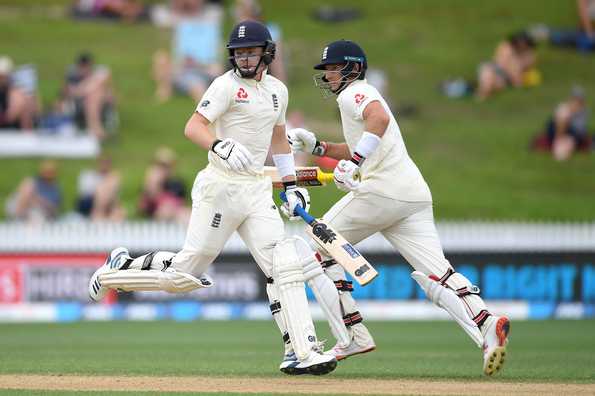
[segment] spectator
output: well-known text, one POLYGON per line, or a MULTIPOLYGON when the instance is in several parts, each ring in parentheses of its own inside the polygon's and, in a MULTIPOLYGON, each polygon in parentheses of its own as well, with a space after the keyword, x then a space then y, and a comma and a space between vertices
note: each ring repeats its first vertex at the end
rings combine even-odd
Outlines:
POLYGON ((591 147, 592 141, 587 131, 588 121, 588 113, 586 105, 584 88, 575 85, 572 90, 569 98, 559 104, 554 111, 553 116, 547 124, 545 133, 537 138, 533 144, 534 149, 546 149, 550 150, 556 160, 561 161, 568 159, 575 151, 579 150, 588 151, 591 147))
POLYGON ((173 49, 172 57, 166 50, 158 50, 153 57, 153 76, 156 83, 156 96, 159 101, 167 101, 171 96, 174 89, 182 94, 189 95, 194 101, 198 102, 207 88, 216 76, 222 73, 223 69, 220 60, 219 45, 221 33, 221 22, 222 16, 218 6, 210 5, 204 5, 204 0, 172 0, 170 13, 161 17, 161 24, 165 26, 172 26, 174 30, 173 49))
POLYGON ((533 85, 539 82, 539 77, 538 73, 534 68, 536 62, 535 47, 535 41, 525 32, 521 32, 513 35, 498 45, 495 51, 493 60, 480 65, 478 73, 478 84, 477 95, 478 99, 483 100, 487 99, 491 95, 508 87, 519 87, 525 85, 533 85))
POLYGON ((591 49, 595 48, 595 28, 595 0, 577 0, 577 7, 578 9, 581 27, 580 31, 591 43, 591 49))
POLYGON ((282 32, 280 26, 274 23, 269 22, 265 22, 262 8, 257 0, 236 0, 234 10, 234 17, 237 23, 247 20, 254 20, 265 24, 269 30, 273 40, 276 44, 276 53, 275 58, 269 66, 268 72, 275 77, 284 82, 288 81, 286 72, 284 46, 282 40, 282 32))
POLYGON ((574 28, 569 30, 551 29, 542 25, 537 25, 534 29, 541 37, 548 38, 553 45, 564 47, 572 47, 577 49, 582 52, 595 51, 595 0, 577 0, 577 8, 579 19, 578 23, 579 25, 578 29, 574 28))
POLYGON ((37 96, 33 92, 29 92, 17 82, 14 81, 12 76, 13 68, 13 62, 8 56, 0 56, 0 129, 19 129, 32 130, 34 126, 34 122, 39 114, 39 108, 37 96))
POLYGON ((126 213, 120 202, 118 197, 121 181, 120 174, 112 168, 112 163, 110 158, 106 156, 98 157, 96 169, 92 170, 88 169, 83 171, 79 174, 78 183, 79 196, 77 202, 77 211, 84 216, 89 218, 94 221, 100 221, 104 220, 113 221, 121 221, 126 217, 126 213))
POLYGON ((31 221, 36 222, 54 219, 58 216, 62 201, 62 195, 61 190, 56 181, 58 172, 57 165, 54 161, 46 160, 40 164, 38 175, 34 177, 28 177, 21 182, 17 189, 7 201, 6 208, 7 217, 11 219, 31 221))
POLYGON ((100 140, 105 139, 107 135, 104 126, 115 111, 115 102, 111 85, 111 72, 106 66, 100 65, 95 65, 92 55, 88 53, 82 53, 77 58, 75 64, 70 67, 67 74, 65 86, 63 92, 63 100, 72 105, 75 120, 78 126, 83 129, 88 128, 90 132, 100 140))
POLYGON ((157 220, 170 221, 175 221, 181 224, 187 224, 190 216, 190 209, 186 204, 186 188, 183 180, 175 176, 175 164, 176 160, 175 153, 170 149, 166 147, 161 147, 156 152, 154 162, 147 170, 145 176, 144 190, 139 205, 139 210, 143 215, 157 220))
POLYGON ((72 16, 79 19, 96 19, 119 20, 127 22, 134 22, 147 17, 147 8, 138 0, 75 0, 72 9, 72 16))

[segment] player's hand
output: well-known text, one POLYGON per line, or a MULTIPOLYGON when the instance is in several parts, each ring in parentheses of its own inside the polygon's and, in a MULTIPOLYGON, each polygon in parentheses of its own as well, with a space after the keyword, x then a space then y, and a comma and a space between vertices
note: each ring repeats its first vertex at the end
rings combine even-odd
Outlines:
POLYGON ((211 149, 216 154, 221 158, 229 169, 238 172, 250 172, 250 167, 253 162, 253 156, 244 146, 230 138, 226 138, 228 139, 215 141, 211 149))
POLYGON ((302 151, 310 154, 313 153, 315 146, 316 148, 317 139, 314 133, 302 128, 296 128, 290 129, 287 133, 287 137, 293 152, 298 152, 302 151))
POLYGON ((340 190, 348 192, 356 190, 359 186, 361 177, 360 176, 360 167, 351 160, 341 160, 337 165, 334 170, 334 181, 336 185, 340 190))
POLYGON ((299 187, 291 186, 286 189, 286 194, 287 200, 281 207, 282 212, 290 221, 294 221, 300 219, 300 217, 295 215, 294 211, 296 206, 301 206, 306 211, 308 211, 310 207, 310 197, 307 189, 299 187))

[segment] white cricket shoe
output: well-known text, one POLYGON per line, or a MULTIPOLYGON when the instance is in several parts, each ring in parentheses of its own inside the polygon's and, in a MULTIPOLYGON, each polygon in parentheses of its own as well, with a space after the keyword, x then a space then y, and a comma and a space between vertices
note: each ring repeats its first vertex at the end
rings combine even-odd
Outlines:
POLYGON ((376 345, 374 343, 362 346, 357 344, 354 339, 346 348, 337 343, 331 350, 325 351, 326 355, 334 356, 338 361, 348 358, 348 357, 373 351, 376 349, 376 345))
POLYGON ((88 287, 89 296, 92 300, 97 302, 104 298, 105 295, 109 289, 101 285, 98 278, 103 273, 119 269, 123 260, 130 258, 128 248, 120 247, 111 251, 103 265, 96 270, 90 279, 88 287))
POLYGON ((508 342, 508 336, 510 329, 510 322, 508 318, 504 316, 490 316, 482 327, 482 331, 484 338, 483 350, 484 354, 484 361, 483 370, 486 375, 490 376, 500 371, 505 361, 506 353, 506 346, 508 342))
POLYGON ((367 328, 361 323, 351 326, 352 339, 351 342, 348 346, 343 346, 338 343, 331 349, 323 353, 334 356, 335 356, 338 361, 348 358, 348 357, 373 351, 373 350, 377 349, 373 339, 367 328))
POLYGON ((284 357, 284 359, 279 368, 284 373, 290 375, 300 375, 304 374, 319 375, 324 375, 333 371, 337 365, 337 361, 334 356, 322 354, 313 350, 305 361, 300 361, 298 359, 293 351, 288 353, 284 357))

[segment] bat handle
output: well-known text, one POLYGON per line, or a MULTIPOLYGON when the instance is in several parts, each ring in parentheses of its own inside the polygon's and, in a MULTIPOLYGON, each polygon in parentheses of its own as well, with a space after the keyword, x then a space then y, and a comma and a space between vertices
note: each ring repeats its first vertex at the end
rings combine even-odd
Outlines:
MULTIPOLYGON (((315 218, 308 213, 304 208, 299 205, 297 205, 294 210, 294 214, 300 216, 306 223, 311 224, 315 222, 315 218)), ((287 199, 286 194, 283 190, 281 193, 280 191, 280 197, 283 202, 287 202, 287 199)))

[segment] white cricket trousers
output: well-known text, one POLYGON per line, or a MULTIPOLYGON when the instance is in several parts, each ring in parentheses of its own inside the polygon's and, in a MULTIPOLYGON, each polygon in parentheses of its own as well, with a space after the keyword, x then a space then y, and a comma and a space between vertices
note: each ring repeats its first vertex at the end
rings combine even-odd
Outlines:
POLYGON ((180 252, 176 253, 172 261, 172 267, 196 276, 203 273, 219 254, 233 232, 237 231, 266 277, 272 277, 272 258, 274 246, 284 238, 284 224, 272 198, 272 185, 269 177, 246 177, 230 178, 211 165, 197 175, 192 191, 192 211, 183 248, 180 252))
POLYGON ((431 201, 421 202, 408 202, 390 198, 367 192, 355 194, 351 191, 335 204, 323 217, 333 228, 351 243, 356 244, 379 231, 391 244, 409 263, 413 268, 428 275, 434 274, 440 277, 452 266, 444 256, 442 248, 435 226, 431 201))

